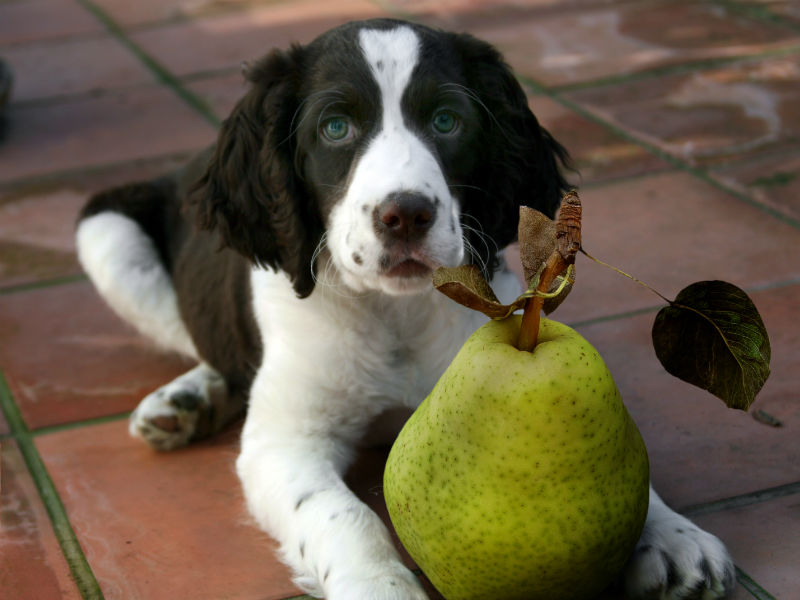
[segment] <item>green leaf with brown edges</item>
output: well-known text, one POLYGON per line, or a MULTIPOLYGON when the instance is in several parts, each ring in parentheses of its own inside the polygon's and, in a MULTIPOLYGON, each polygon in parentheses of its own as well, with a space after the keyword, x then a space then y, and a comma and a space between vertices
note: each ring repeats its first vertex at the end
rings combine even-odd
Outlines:
POLYGON ((755 306, 745 292, 732 284, 722 281, 705 281, 695 283, 682 290, 671 304, 659 311, 652 329, 653 344, 658 358, 669 373, 708 391, 723 400, 729 407, 747 410, 769 375, 770 345, 767 331, 755 306))
POLYGON ((467 307, 481 312, 491 318, 503 318, 509 316, 513 311, 523 308, 525 299, 521 297, 509 305, 501 304, 478 267, 474 265, 464 265, 457 267, 442 267, 433 272, 433 284, 435 288, 457 302, 467 307))

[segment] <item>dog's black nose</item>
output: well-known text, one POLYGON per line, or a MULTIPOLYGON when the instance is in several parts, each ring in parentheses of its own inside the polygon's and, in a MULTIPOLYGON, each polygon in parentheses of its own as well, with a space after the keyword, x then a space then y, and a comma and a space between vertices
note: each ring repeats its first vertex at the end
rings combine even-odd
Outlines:
POLYGON ((422 237, 431 227, 435 221, 436 213, 434 203, 427 197, 422 194, 413 192, 397 192, 389 195, 374 211, 374 227, 380 237, 389 237, 400 240, 413 241, 422 237))

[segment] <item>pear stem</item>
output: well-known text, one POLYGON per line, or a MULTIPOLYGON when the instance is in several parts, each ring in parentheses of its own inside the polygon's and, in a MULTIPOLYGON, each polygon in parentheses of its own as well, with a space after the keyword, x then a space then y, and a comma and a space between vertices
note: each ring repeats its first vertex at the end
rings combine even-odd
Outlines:
MULTIPOLYGON (((556 223, 556 247, 548 258, 542 271, 536 291, 543 294, 548 292, 554 280, 572 264, 581 245, 581 219, 582 207, 577 193, 572 191, 563 198, 556 223)), ((538 294, 526 301, 516 348, 522 351, 532 352, 537 344, 540 326, 541 312, 545 298, 538 294)))

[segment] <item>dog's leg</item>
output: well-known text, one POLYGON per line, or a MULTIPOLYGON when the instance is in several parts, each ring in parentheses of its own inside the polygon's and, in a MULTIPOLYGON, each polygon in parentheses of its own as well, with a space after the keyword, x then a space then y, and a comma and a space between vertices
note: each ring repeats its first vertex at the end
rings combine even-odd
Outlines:
MULTIPOLYGON (((80 261, 100 294, 117 314, 163 348, 197 359, 197 351, 180 315, 175 289, 152 239, 136 220, 119 212, 108 210, 83 218, 77 227, 77 244, 80 261)), ((131 416, 130 432, 158 450, 169 450, 185 445, 190 441, 216 432, 242 412, 245 400, 238 394, 229 394, 225 381, 215 370, 203 363, 145 397, 131 416)), ((137 188, 124 188, 118 192, 110 191, 100 200, 113 199, 113 194, 131 194, 132 189, 147 197, 148 187, 144 185, 137 188)))
POLYGON ((176 293, 169 274, 164 266, 152 239, 135 220, 119 212, 105 211, 82 219, 77 227, 76 242, 79 260, 98 292, 112 309, 123 319, 162 348, 197 360, 197 352, 191 338, 180 316, 176 293))
POLYGON ((302 383, 292 382, 291 397, 287 397, 287 389, 269 386, 275 402, 265 401, 263 387, 258 377, 254 383, 247 419, 243 430, 241 452, 236 464, 249 510, 260 526, 279 542, 281 556, 294 572, 296 584, 306 592, 332 600, 423 600, 427 597, 416 578, 402 563, 387 529, 378 516, 347 487, 342 477, 353 456, 357 430, 363 430, 362 416, 357 412, 342 417, 341 407, 313 399, 319 392, 307 389, 302 383))
POLYGON ((643 533, 624 572, 624 583, 627 594, 631 599, 688 600, 712 600, 726 597, 733 589, 735 582, 735 571, 733 562, 725 547, 718 538, 702 530, 685 517, 668 508, 651 487, 648 513, 643 533))

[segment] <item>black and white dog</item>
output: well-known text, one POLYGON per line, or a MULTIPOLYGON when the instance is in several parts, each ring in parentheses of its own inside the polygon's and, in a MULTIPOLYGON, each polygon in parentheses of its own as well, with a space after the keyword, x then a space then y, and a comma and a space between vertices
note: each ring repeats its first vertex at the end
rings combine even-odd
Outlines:
MULTIPOLYGON (((390 411, 415 408, 430 390, 463 342, 485 319, 431 290, 430 274, 438 265, 477 264, 490 274, 501 299, 516 296, 518 280, 503 267, 499 251, 514 240, 520 203, 554 214, 565 186, 558 164, 567 156, 529 111, 526 96, 496 50, 476 39, 390 19, 345 24, 307 45, 270 53, 246 73, 252 87, 225 122, 215 146, 176 175, 116 189, 93 197, 81 214, 77 234, 80 260, 102 296, 119 315, 162 346, 197 360, 198 366, 145 398, 131 417, 130 432, 157 449, 169 450, 216 431, 248 407, 237 467, 250 513, 277 541, 302 590, 334 600, 423 599, 426 594, 401 562, 382 521, 344 485, 342 475, 372 423, 390 411)), ((626 588, 633 598, 720 598, 733 587, 733 565, 722 543, 665 506, 651 491, 650 511, 640 543, 625 572, 626 588)))

